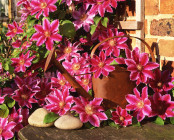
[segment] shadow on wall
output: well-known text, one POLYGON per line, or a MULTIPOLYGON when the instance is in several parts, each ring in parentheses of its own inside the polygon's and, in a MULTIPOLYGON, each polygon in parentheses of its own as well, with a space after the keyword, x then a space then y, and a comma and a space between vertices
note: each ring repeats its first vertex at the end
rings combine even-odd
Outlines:
POLYGON ((154 42, 153 41, 151 48, 154 53, 155 51, 155 55, 157 56, 156 62, 161 64, 162 66, 162 71, 167 70, 171 73, 174 78, 174 65, 172 61, 168 61, 164 59, 165 60, 160 60, 159 49, 158 43, 154 42), (162 61, 161 63, 159 62, 162 61))

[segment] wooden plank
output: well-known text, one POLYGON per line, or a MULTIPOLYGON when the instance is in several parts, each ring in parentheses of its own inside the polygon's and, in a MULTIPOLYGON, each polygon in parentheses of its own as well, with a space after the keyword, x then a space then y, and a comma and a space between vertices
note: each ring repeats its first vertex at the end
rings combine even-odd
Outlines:
POLYGON ((166 139, 170 140, 174 139, 174 125, 168 124, 163 126, 157 125, 153 123, 147 123, 142 126, 143 127, 138 127, 132 126, 124 128, 117 129, 109 126, 102 127, 94 129, 84 129, 84 128, 77 130, 61 130, 54 127, 46 128, 42 128, 34 127, 29 125, 24 128, 18 132, 18 135, 21 140, 121 140, 130 140, 128 139, 137 140, 153 140, 166 139))
MULTIPOLYGON (((142 27, 141 29, 136 31, 136 36, 142 39, 145 39, 144 23, 145 19, 145 1, 143 0, 136 0, 136 21, 138 22, 142 22, 143 24, 142 23, 142 27)), ((143 43, 141 41, 137 40, 136 41, 137 48, 138 46, 139 48, 141 51, 141 52, 145 52, 145 47, 143 43)))
POLYGON ((12 16, 12 0, 9 0, 8 12, 8 16, 11 20, 12 16))
POLYGON ((116 21, 115 23, 114 21, 114 25, 119 29, 134 30, 141 30, 142 29, 143 23, 140 21, 136 22, 138 21, 116 21))

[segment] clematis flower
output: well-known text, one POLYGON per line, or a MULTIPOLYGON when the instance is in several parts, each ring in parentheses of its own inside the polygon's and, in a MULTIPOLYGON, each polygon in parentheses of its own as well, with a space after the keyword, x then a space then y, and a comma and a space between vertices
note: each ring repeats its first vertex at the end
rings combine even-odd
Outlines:
POLYGON ((12 64, 11 65, 15 67, 16 67, 15 70, 17 72, 21 72, 19 71, 24 72, 26 71, 26 67, 32 66, 31 65, 32 63, 31 62, 35 57, 35 55, 33 55, 33 56, 29 58, 30 53, 29 55, 30 51, 29 51, 24 55, 23 53, 20 57, 16 58, 11 58, 12 64))
POLYGON ((106 115, 103 111, 105 110, 100 106, 103 100, 102 98, 95 98, 91 101, 89 101, 83 97, 80 96, 80 98, 74 98, 75 103, 75 107, 74 105, 71 110, 75 111, 79 114, 80 118, 80 120, 84 123, 88 122, 89 121, 93 126, 98 127, 100 126, 100 120, 107 120, 107 116, 106 115))
POLYGON ((65 60, 71 61, 71 58, 74 57, 80 57, 80 53, 79 55, 78 51, 82 51, 83 49, 79 47, 80 43, 78 42, 76 42, 72 44, 70 41, 66 40, 64 42, 65 45, 60 45, 58 46, 60 50, 60 52, 58 52, 58 56, 57 60, 59 61, 63 60, 67 59, 65 60))
POLYGON ((111 115, 112 113, 112 118, 111 119, 116 123, 114 124, 118 124, 125 127, 132 124, 132 116, 127 113, 126 109, 122 109, 122 108, 118 106, 116 109, 116 111, 112 111, 111 115))
POLYGON ((69 95, 69 90, 67 88, 63 88, 65 89, 62 89, 62 91, 58 90, 59 89, 55 90, 54 91, 51 95, 50 93, 46 98, 45 97, 47 105, 44 107, 48 110, 50 110, 50 111, 60 115, 61 116, 65 114, 70 110, 71 106, 73 103, 73 97, 69 95))
POLYGON ((8 118, 0 118, 0 140, 4 139, 7 140, 11 139, 14 135, 14 133, 12 131, 13 128, 15 127, 16 123, 12 121, 10 122, 8 122, 8 118))
POLYGON ((61 89, 65 88, 70 89, 71 87, 71 85, 69 83, 60 72, 57 71, 57 78, 53 77, 51 78, 51 82, 52 88, 61 90, 61 89))
POLYGON ((96 13, 94 14, 99 13, 100 16, 103 17, 104 17, 105 11, 112 13, 113 11, 111 7, 110 6, 110 0, 87 0, 87 3, 92 5, 91 10, 90 8, 90 13, 96 13))
POLYGON ((86 69, 84 73, 87 73, 85 75, 77 76, 75 77, 77 82, 88 92, 92 87, 92 81, 91 74, 89 74, 90 72, 89 68, 87 69, 86 69))
POLYGON ((150 117, 156 116, 156 115, 160 117, 164 120, 167 118, 165 117, 174 117, 174 101, 171 101, 171 97, 170 94, 166 94, 162 96, 161 94, 156 92, 152 97, 150 97, 151 104, 152 110, 151 115, 150 113, 150 117))
POLYGON ((62 40, 62 36, 57 33, 58 31, 59 22, 58 20, 54 20, 50 25, 50 23, 48 19, 44 19, 43 22, 43 28, 42 26, 37 24, 37 25, 34 26, 34 27, 37 32, 38 33, 33 34, 32 39, 31 37, 31 41, 33 40, 37 40, 37 41, 36 45, 39 46, 40 46, 45 43, 46 44, 46 48, 49 50, 51 50, 53 47, 53 41, 60 41, 62 40))
POLYGON ((162 94, 167 94, 167 91, 171 90, 174 86, 172 82, 174 81, 174 77, 173 79, 170 75, 170 72, 168 71, 167 70, 162 72, 158 69, 157 68, 154 72, 154 79, 150 79, 149 83, 151 88, 155 91, 153 92, 158 92, 162 94))
POLYGON ((18 26, 18 25, 14 20, 13 24, 8 24, 8 31, 6 35, 6 36, 10 36, 11 38, 14 37, 16 34, 20 34, 24 32, 23 31, 22 26, 18 26))
MULTIPOLYGON (((102 25, 101 22, 99 22, 96 29, 91 38, 91 40, 94 40, 92 41, 96 40, 100 38, 100 36, 106 36, 107 33, 107 29, 112 27, 109 25, 108 24, 107 28, 102 25)), ((108 23, 109 23, 109 22, 108 21, 108 23)))
MULTIPOLYGON (((118 57, 120 54, 120 49, 127 49, 128 47, 126 43, 126 42, 128 38, 126 37, 119 37, 121 38, 117 38, 111 39, 108 41, 102 44, 102 50, 105 50, 106 52, 106 56, 108 56, 112 54, 113 55, 116 57, 118 57)), ((99 38, 100 41, 102 41, 107 38, 115 36, 124 36, 124 33, 122 32, 118 32, 117 28, 115 28, 114 31, 114 33, 112 29, 108 29, 107 32, 108 33, 103 35, 102 37, 102 34, 99 38)))
POLYGON ((40 91, 39 83, 38 79, 35 79, 35 77, 29 76, 30 77, 21 78, 18 76, 16 76, 14 80, 15 80, 15 83, 19 89, 23 87, 24 86, 26 86, 28 90, 32 91, 32 92, 36 93, 40 91))
POLYGON ((0 104, 3 104, 5 100, 5 96, 7 96, 7 94, 3 94, 1 87, 0 90, 0 104))
POLYGON ((19 48, 21 45, 21 51, 25 49, 26 49, 32 45, 32 42, 28 41, 26 41, 22 43, 22 41, 21 40, 17 40, 17 41, 12 43, 12 46, 15 48, 19 48))
POLYGON ((32 103, 37 103, 37 101, 38 100, 34 99, 34 95, 37 93, 33 92, 26 87, 28 86, 23 85, 25 86, 23 86, 19 89, 15 91, 15 93, 12 98, 17 102, 18 102, 19 106, 24 107, 22 106, 27 106, 28 108, 32 108, 32 103))
POLYGON ((111 62, 113 62, 114 58, 110 57, 111 58, 106 58, 106 56, 104 52, 102 50, 99 55, 99 57, 95 55, 94 56, 90 61, 92 66, 91 68, 91 72, 95 72, 94 77, 97 78, 102 74, 105 76, 107 76, 110 74, 108 73, 112 71, 116 68, 115 67, 110 65, 111 62))
POLYGON ((126 106, 126 110, 128 110, 133 111, 134 109, 134 113, 133 116, 137 116, 137 120, 140 122, 141 121, 146 117, 144 116, 149 116, 151 112, 151 103, 149 99, 148 98, 148 93, 147 91, 148 87, 145 87, 142 89, 142 93, 140 97, 140 93, 135 87, 134 90, 134 94, 136 95, 128 94, 126 97, 126 99, 129 104, 126 106))
POLYGON ((24 3, 29 1, 31 0, 20 0, 17 2, 17 6, 19 6, 24 3))
POLYGON ((23 119, 23 117, 20 113, 21 109, 20 107, 16 112, 16 108, 14 106, 12 110, 12 111, 9 116, 8 118, 8 122, 15 122, 16 124, 16 125, 12 130, 13 134, 15 132, 17 132, 24 127, 23 126, 21 123, 23 119))
POLYGON ((38 100, 38 104, 41 106, 43 106, 45 102, 45 98, 50 92, 51 94, 52 89, 51 91, 51 84, 48 80, 47 78, 43 78, 41 79, 40 80, 39 85, 37 86, 39 86, 41 90, 35 94, 36 99, 38 100))
POLYGON ((66 61, 65 61, 62 63, 66 70, 72 74, 73 75, 83 74, 85 70, 85 69, 89 67, 89 64, 85 58, 81 57, 80 58, 74 57, 76 58, 72 58, 71 61, 72 62, 66 61))
POLYGON ((30 14, 31 16, 31 11, 35 8, 31 6, 31 2, 27 1, 24 3, 23 4, 23 8, 20 9, 19 13, 21 13, 21 21, 25 21, 30 14))
POLYGON ((82 8, 79 9, 79 11, 74 11, 72 15, 75 20, 73 23, 74 23, 76 30, 82 27, 83 26, 85 31, 88 32, 89 32, 90 28, 90 25, 93 24, 94 24, 93 18, 95 17, 95 14, 89 14, 89 12, 86 12, 86 9, 82 7, 82 8))
POLYGON ((39 19, 40 15, 43 13, 44 16, 47 17, 49 16, 49 12, 53 12, 57 10, 56 4, 55 6, 54 4, 58 1, 56 0, 32 0, 31 3, 31 5, 35 8, 31 11, 31 15, 32 15, 36 14, 36 18, 39 19))
POLYGON ((133 81, 138 80, 137 84, 141 83, 140 82, 144 83, 148 80, 146 79, 149 78, 153 79, 153 75, 152 70, 157 68, 158 66, 159 68, 159 64, 151 62, 149 62, 148 54, 146 53, 141 53, 140 55, 139 49, 136 47, 132 52, 132 58, 130 59, 126 59, 125 62, 128 67, 127 69, 131 72, 130 77, 131 80, 133 81))

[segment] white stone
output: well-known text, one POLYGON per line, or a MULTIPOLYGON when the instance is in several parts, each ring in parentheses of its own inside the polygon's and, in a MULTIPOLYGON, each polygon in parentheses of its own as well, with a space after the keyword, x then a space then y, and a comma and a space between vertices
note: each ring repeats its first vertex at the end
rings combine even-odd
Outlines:
POLYGON ((64 115, 60 117, 60 118, 56 120, 54 124, 55 126, 56 127, 60 129, 70 130, 73 129, 78 129, 82 127, 83 125, 83 124, 79 118, 75 117, 70 114, 66 115, 64 115))
POLYGON ((45 109, 44 108, 40 108, 36 110, 30 115, 30 117, 28 119, 28 123, 33 126, 40 127, 49 127, 53 125, 54 123, 54 122, 46 124, 43 122, 45 117, 49 112, 45 109))

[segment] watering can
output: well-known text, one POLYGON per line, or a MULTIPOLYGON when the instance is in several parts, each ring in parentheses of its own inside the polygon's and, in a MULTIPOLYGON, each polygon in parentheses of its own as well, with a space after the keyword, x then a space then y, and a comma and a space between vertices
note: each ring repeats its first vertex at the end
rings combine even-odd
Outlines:
MULTIPOLYGON (((125 98, 126 94, 133 94, 133 90, 136 86, 135 82, 130 80, 129 76, 130 72, 125 68, 119 67, 120 66, 115 66, 115 70, 112 72, 110 72, 109 76, 101 78, 94 78, 94 75, 92 78, 94 97, 103 98, 102 106, 106 109, 113 108, 117 106, 118 105, 122 107, 123 108, 126 106, 127 102, 125 98)), ((56 67, 59 71, 71 85, 72 87, 76 89, 76 91, 79 95, 84 97, 90 100, 94 98, 93 97, 89 95, 86 91, 75 79, 75 78, 70 75, 67 71, 61 64, 60 62, 56 60, 55 55, 55 48, 53 48, 47 58, 45 66, 44 71, 46 71, 48 67, 50 62, 52 62, 56 67)), ((116 36, 110 37, 102 41, 96 45, 93 49, 91 53, 91 58, 92 58, 96 50, 100 45, 109 40, 115 38, 126 37, 131 38, 135 38, 141 41, 145 44, 149 51, 152 58, 152 61, 155 62, 155 58, 153 53, 149 45, 143 40, 137 37, 126 35, 122 36, 116 36)))

